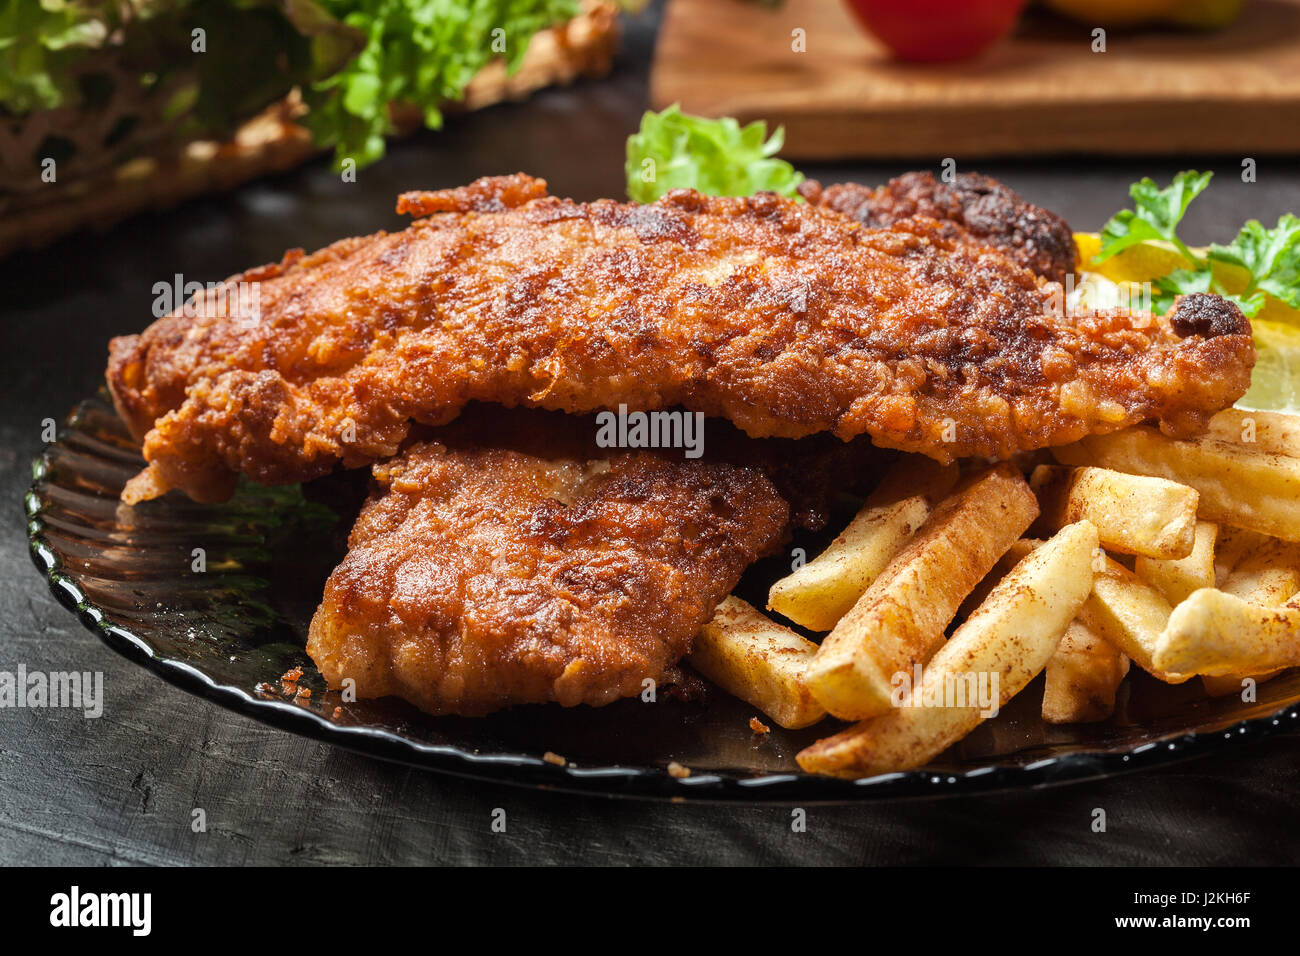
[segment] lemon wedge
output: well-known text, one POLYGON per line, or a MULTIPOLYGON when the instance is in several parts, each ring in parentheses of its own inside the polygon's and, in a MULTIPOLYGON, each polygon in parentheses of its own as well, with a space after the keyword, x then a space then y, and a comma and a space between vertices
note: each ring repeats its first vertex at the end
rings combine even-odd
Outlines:
MULTIPOLYGON (((1237 405, 1250 409, 1300 412, 1300 311, 1268 295, 1264 307, 1252 321, 1257 357, 1250 388, 1237 405)), ((1091 261, 1101 248, 1101 237, 1095 233, 1075 233, 1080 271, 1078 288, 1083 291, 1081 304, 1091 307, 1104 307, 1109 304, 1104 293, 1122 284, 1150 282, 1188 265, 1175 248, 1168 243, 1146 242, 1133 246, 1095 266, 1091 261)), ((1215 277, 1227 293, 1236 294, 1245 289, 1250 275, 1239 267, 1217 262, 1213 264, 1215 277)), ((1205 253, 1204 248, 1191 250, 1197 256, 1205 253)))
MULTIPOLYGON (((1172 244, 1161 241, 1147 241, 1130 247, 1099 264, 1092 264, 1092 258, 1101 250, 1101 238, 1097 233, 1075 233, 1075 241, 1082 270, 1097 272, 1117 283, 1124 282, 1144 283, 1165 276, 1189 264, 1172 244)), ((1241 267, 1215 261, 1212 266, 1215 277, 1226 291, 1233 294, 1241 292, 1249 282, 1249 273, 1241 267)), ((1204 256, 1207 250, 1204 246, 1190 249, 1194 255, 1204 256)))
POLYGON ((1241 407, 1258 410, 1272 410, 1288 412, 1300 412, 1300 326, 1257 318, 1252 321, 1257 357, 1250 388, 1237 404, 1241 407))

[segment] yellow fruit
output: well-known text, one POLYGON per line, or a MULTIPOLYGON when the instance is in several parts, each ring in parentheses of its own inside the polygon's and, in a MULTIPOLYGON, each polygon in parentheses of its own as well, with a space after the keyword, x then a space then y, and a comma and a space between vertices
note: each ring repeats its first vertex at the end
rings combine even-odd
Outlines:
MULTIPOLYGON (((1076 233, 1075 237, 1079 266, 1083 270, 1096 272, 1116 282, 1149 282, 1190 265, 1172 244, 1155 241, 1144 242, 1129 248, 1098 264, 1092 264, 1091 260, 1101 249, 1100 235, 1093 233, 1076 233)), ((1212 266, 1215 278, 1226 292, 1236 294, 1244 290, 1249 280, 1249 273, 1242 268, 1216 261, 1212 266)), ((1206 248, 1193 247, 1189 250, 1195 255, 1204 256, 1206 248)), ((1287 310, 1300 318, 1300 314, 1287 310)))
POLYGON ((1167 18, 1178 7, 1185 4, 1188 0, 1046 0, 1047 6, 1088 26, 1115 27, 1135 26, 1167 18))
POLYGON ((1100 235, 1093 233, 1080 233, 1075 235, 1076 245, 1079 252, 1079 264, 1082 269, 1096 272, 1116 282, 1147 282, 1188 265, 1179 252, 1170 244, 1149 242, 1130 247, 1124 251, 1098 264, 1093 264, 1091 260, 1101 249, 1100 235))
POLYGON ((1258 410, 1275 410, 1300 413, 1300 328, 1290 324, 1256 318, 1252 321, 1257 352, 1257 359, 1250 388, 1237 405, 1258 410))
MULTIPOLYGON (((1300 412, 1300 311, 1269 295, 1263 308, 1252 321, 1257 357, 1250 388, 1238 404, 1250 409, 1300 412)), ((1148 242, 1133 246, 1097 265, 1092 265, 1091 260, 1101 248, 1100 236, 1095 233, 1075 233, 1080 274, 1077 286, 1088 292, 1089 276, 1101 276, 1114 283, 1137 283, 1150 282, 1188 264, 1173 246, 1165 243, 1148 242)), ((1215 278, 1226 292, 1235 294, 1245 290, 1250 274, 1239 267, 1217 262, 1213 264, 1215 278)), ((1193 255, 1204 255, 1204 248, 1192 248, 1193 255)), ((1130 289, 1131 301, 1136 301, 1137 291, 1130 289)))

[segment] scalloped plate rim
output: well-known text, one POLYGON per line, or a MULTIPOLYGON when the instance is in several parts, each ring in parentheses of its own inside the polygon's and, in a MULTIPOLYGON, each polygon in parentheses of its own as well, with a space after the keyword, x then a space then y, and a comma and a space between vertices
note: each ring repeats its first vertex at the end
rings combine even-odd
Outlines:
MULTIPOLYGON (((282 701, 257 699, 241 687, 219 681, 183 660, 159 654, 152 645, 88 600, 76 576, 60 569, 57 554, 41 533, 41 508, 27 508, 29 553, 57 601, 111 648, 180 689, 271 726, 342 747, 356 753, 463 778, 594 796, 701 801, 843 804, 882 799, 927 799, 1050 787, 1125 774, 1204 756, 1223 747, 1225 740, 1259 740, 1282 730, 1284 719, 1300 719, 1300 702, 1291 702, 1268 714, 1213 729, 1171 734, 1127 751, 1073 751, 1018 767, 989 764, 965 771, 916 770, 845 780, 798 772, 770 772, 748 775, 727 771, 711 771, 676 779, 663 768, 612 765, 596 766, 555 765, 525 753, 478 753, 455 746, 420 743, 387 730, 362 726, 341 727, 319 714, 282 701)), ((26 494, 43 504, 36 476, 26 494)), ((44 465, 49 444, 33 465, 44 465)))

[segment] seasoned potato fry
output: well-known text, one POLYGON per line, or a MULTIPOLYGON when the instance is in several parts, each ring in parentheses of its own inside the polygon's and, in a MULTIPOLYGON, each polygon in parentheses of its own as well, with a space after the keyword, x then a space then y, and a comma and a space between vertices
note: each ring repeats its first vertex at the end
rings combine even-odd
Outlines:
POLYGON ((1043 465, 1033 471, 1029 484, 1039 498, 1041 513, 1035 529, 1047 534, 1077 520, 1088 520, 1097 527, 1102 547, 1123 553, 1166 559, 1184 558, 1193 549, 1198 499, 1195 489, 1168 480, 1085 466, 1074 468, 1043 465))
POLYGON ((1180 683, 1192 676, 1156 667, 1153 658, 1158 642, 1172 611, 1171 605, 1160 592, 1107 556, 1095 575, 1092 592, 1079 614, 1083 623, 1125 654, 1145 670, 1162 680, 1171 683, 1180 683))
POLYGON ((1215 544, 1219 527, 1212 522, 1200 521, 1195 524, 1194 544, 1191 553, 1185 557, 1177 559, 1163 559, 1141 556, 1136 557, 1134 570, 1137 576, 1160 591, 1171 605, 1176 605, 1199 588, 1215 586, 1215 544))
POLYGON ((1162 477, 1194 487, 1200 494, 1199 514, 1202 518, 1268 534, 1286 540, 1300 541, 1300 459, 1264 452, 1253 446, 1207 439, 1189 441, 1169 439, 1149 426, 1138 426, 1110 434, 1090 436, 1076 443, 1052 449, 1059 462, 1074 465, 1096 465, 1124 472, 1162 477))
POLYGON ((1215 587, 1220 587, 1240 561, 1250 553, 1258 549, 1271 540, 1268 536, 1261 533, 1220 524, 1216 540, 1215 567, 1215 587))
POLYGON ((867 504, 884 504, 911 496, 922 495, 933 505, 949 494, 957 483, 961 470, 956 463, 943 465, 921 454, 905 454, 887 472, 868 497, 867 504))
POLYGON ((1129 669, 1130 663, 1128 657, 1077 618, 1070 623, 1055 652, 1046 665, 1044 693, 1041 711, 1042 718, 1046 723, 1059 724, 1095 722, 1108 719, 1114 712, 1117 691, 1129 669))
POLYGON ((974 729, 987 714, 979 705, 949 694, 949 690, 967 686, 970 675, 985 675, 990 692, 994 673, 997 677, 997 704, 1001 708, 1046 665, 1067 626, 1089 594, 1093 557, 1098 544, 1097 532, 1087 521, 1068 526, 1020 562, 994 589, 985 603, 963 624, 926 665, 919 685, 913 688, 901 707, 817 742, 802 751, 797 758, 803 770, 851 778, 912 768, 922 765, 974 729))
POLYGON ((940 504, 912 538, 825 639, 807 671, 806 680, 814 696, 829 712, 844 719, 862 719, 889 710, 893 675, 927 659, 943 641, 944 631, 963 600, 1037 515, 1037 502, 1020 473, 1011 465, 1003 464, 980 473, 940 504))
MULTIPOLYGON (((1221 590, 1251 603, 1269 607, 1279 606, 1300 590, 1300 545, 1272 539, 1240 561, 1220 586, 1221 590)), ((1203 676, 1202 681, 1209 696, 1223 696, 1242 693, 1245 679, 1250 678, 1257 685, 1270 679, 1281 671, 1273 670, 1264 673, 1203 676)))
POLYGON ((1221 590, 1251 603, 1266 606, 1278 606, 1300 591, 1300 545, 1274 539, 1242 558, 1220 586, 1221 590))
POLYGON ((1262 607, 1215 589, 1206 588, 1196 592, 1175 608, 1159 640, 1154 656, 1156 666, 1171 671, 1215 676, 1259 673, 1300 665, 1300 602, 1296 598, 1281 607, 1262 607))
POLYGON ((804 686, 802 676, 805 666, 817 649, 816 644, 770 620, 743 600, 730 595, 719 606, 713 619, 701 628, 687 661, 707 678, 734 695, 757 707, 782 727, 794 729, 808 726, 823 718, 825 712, 804 686))
POLYGON ((816 558, 774 584, 769 593, 768 608, 813 631, 829 631, 843 617, 929 515, 932 502, 949 492, 957 479, 957 467, 944 466, 922 455, 908 455, 893 467, 844 531, 816 558))
POLYGON ((1218 413, 1210 422, 1207 431, 1208 438, 1231 443, 1252 445, 1259 451, 1300 458, 1300 416, 1280 412, 1252 411, 1233 408, 1218 413))
POLYGON ((775 582, 769 592, 768 608, 813 631, 828 631, 841 619, 928 517, 930 508, 924 496, 917 495, 884 505, 865 505, 849 525, 819 556, 787 576, 775 582))
POLYGON ((1246 680, 1253 681, 1256 686, 1269 680, 1282 671, 1278 669, 1260 674, 1248 675, 1202 675, 1201 680, 1207 695, 1213 697, 1218 697, 1242 694, 1247 687, 1246 680))
POLYGON ((993 568, 975 587, 962 602, 956 616, 963 620, 968 617, 981 605, 995 586, 1025 557, 1043 543, 1042 539, 1030 538, 1022 538, 1012 543, 1007 551, 998 559, 993 568))

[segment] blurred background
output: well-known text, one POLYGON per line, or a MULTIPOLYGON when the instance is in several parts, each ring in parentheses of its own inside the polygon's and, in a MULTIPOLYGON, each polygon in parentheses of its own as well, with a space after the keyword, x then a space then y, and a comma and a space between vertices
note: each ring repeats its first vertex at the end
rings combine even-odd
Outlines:
MULTIPOLYGON (((688 112, 785 127, 781 156, 820 181, 879 183, 910 169, 984 171, 1089 233, 1130 202, 1129 185, 1147 175, 1163 185, 1189 166, 1218 174, 1178 229, 1188 243, 1228 242, 1243 221, 1300 209, 1300 0, 785 0, 682 0, 624 5, 566 0, 128 0, 0 0, 0 307, 7 339, 0 360, 7 387, 0 415, 0 488, 13 507, 27 490, 43 427, 101 385, 108 338, 146 327, 158 279, 217 280, 295 248, 404 225, 392 210, 399 191, 458 185, 488 174, 525 171, 548 179, 552 193, 583 199, 625 196, 625 151, 645 112, 678 103, 688 112)), ((21 522, 0 526, 0 655, 46 668, 109 671, 114 707, 100 722, 61 712, 15 714, 1 724, 0 859, 33 862, 564 862, 579 858, 620 862, 1294 862, 1294 850, 1277 836, 1300 781, 1300 737, 1289 733, 1216 759, 1047 792, 883 807, 820 810, 807 842, 790 839, 787 811, 586 801, 437 777, 268 729, 193 698, 114 656, 53 600, 29 565, 21 522), (522 839, 494 839, 481 824, 485 800, 519 806, 522 839), (197 844, 183 825, 198 794, 229 829, 197 844), (1116 825, 1104 839, 1087 831, 1092 808, 1105 805, 1116 825)))
POLYGON ((1295 0, 733 0, 622 0, 0 0, 0 253, 45 246, 54 239, 310 164, 339 182, 390 182, 389 192, 522 168, 536 173, 569 143, 582 168, 554 185, 581 198, 621 195, 619 154, 642 109, 680 104, 685 112, 784 127, 783 157, 798 162, 905 160, 916 166, 1073 155, 1262 157, 1300 151, 1300 3, 1295 0), (575 82, 589 86, 575 115, 555 116, 556 99, 465 126, 464 114, 575 82), (440 163, 425 164, 417 150, 435 150, 440 163))

